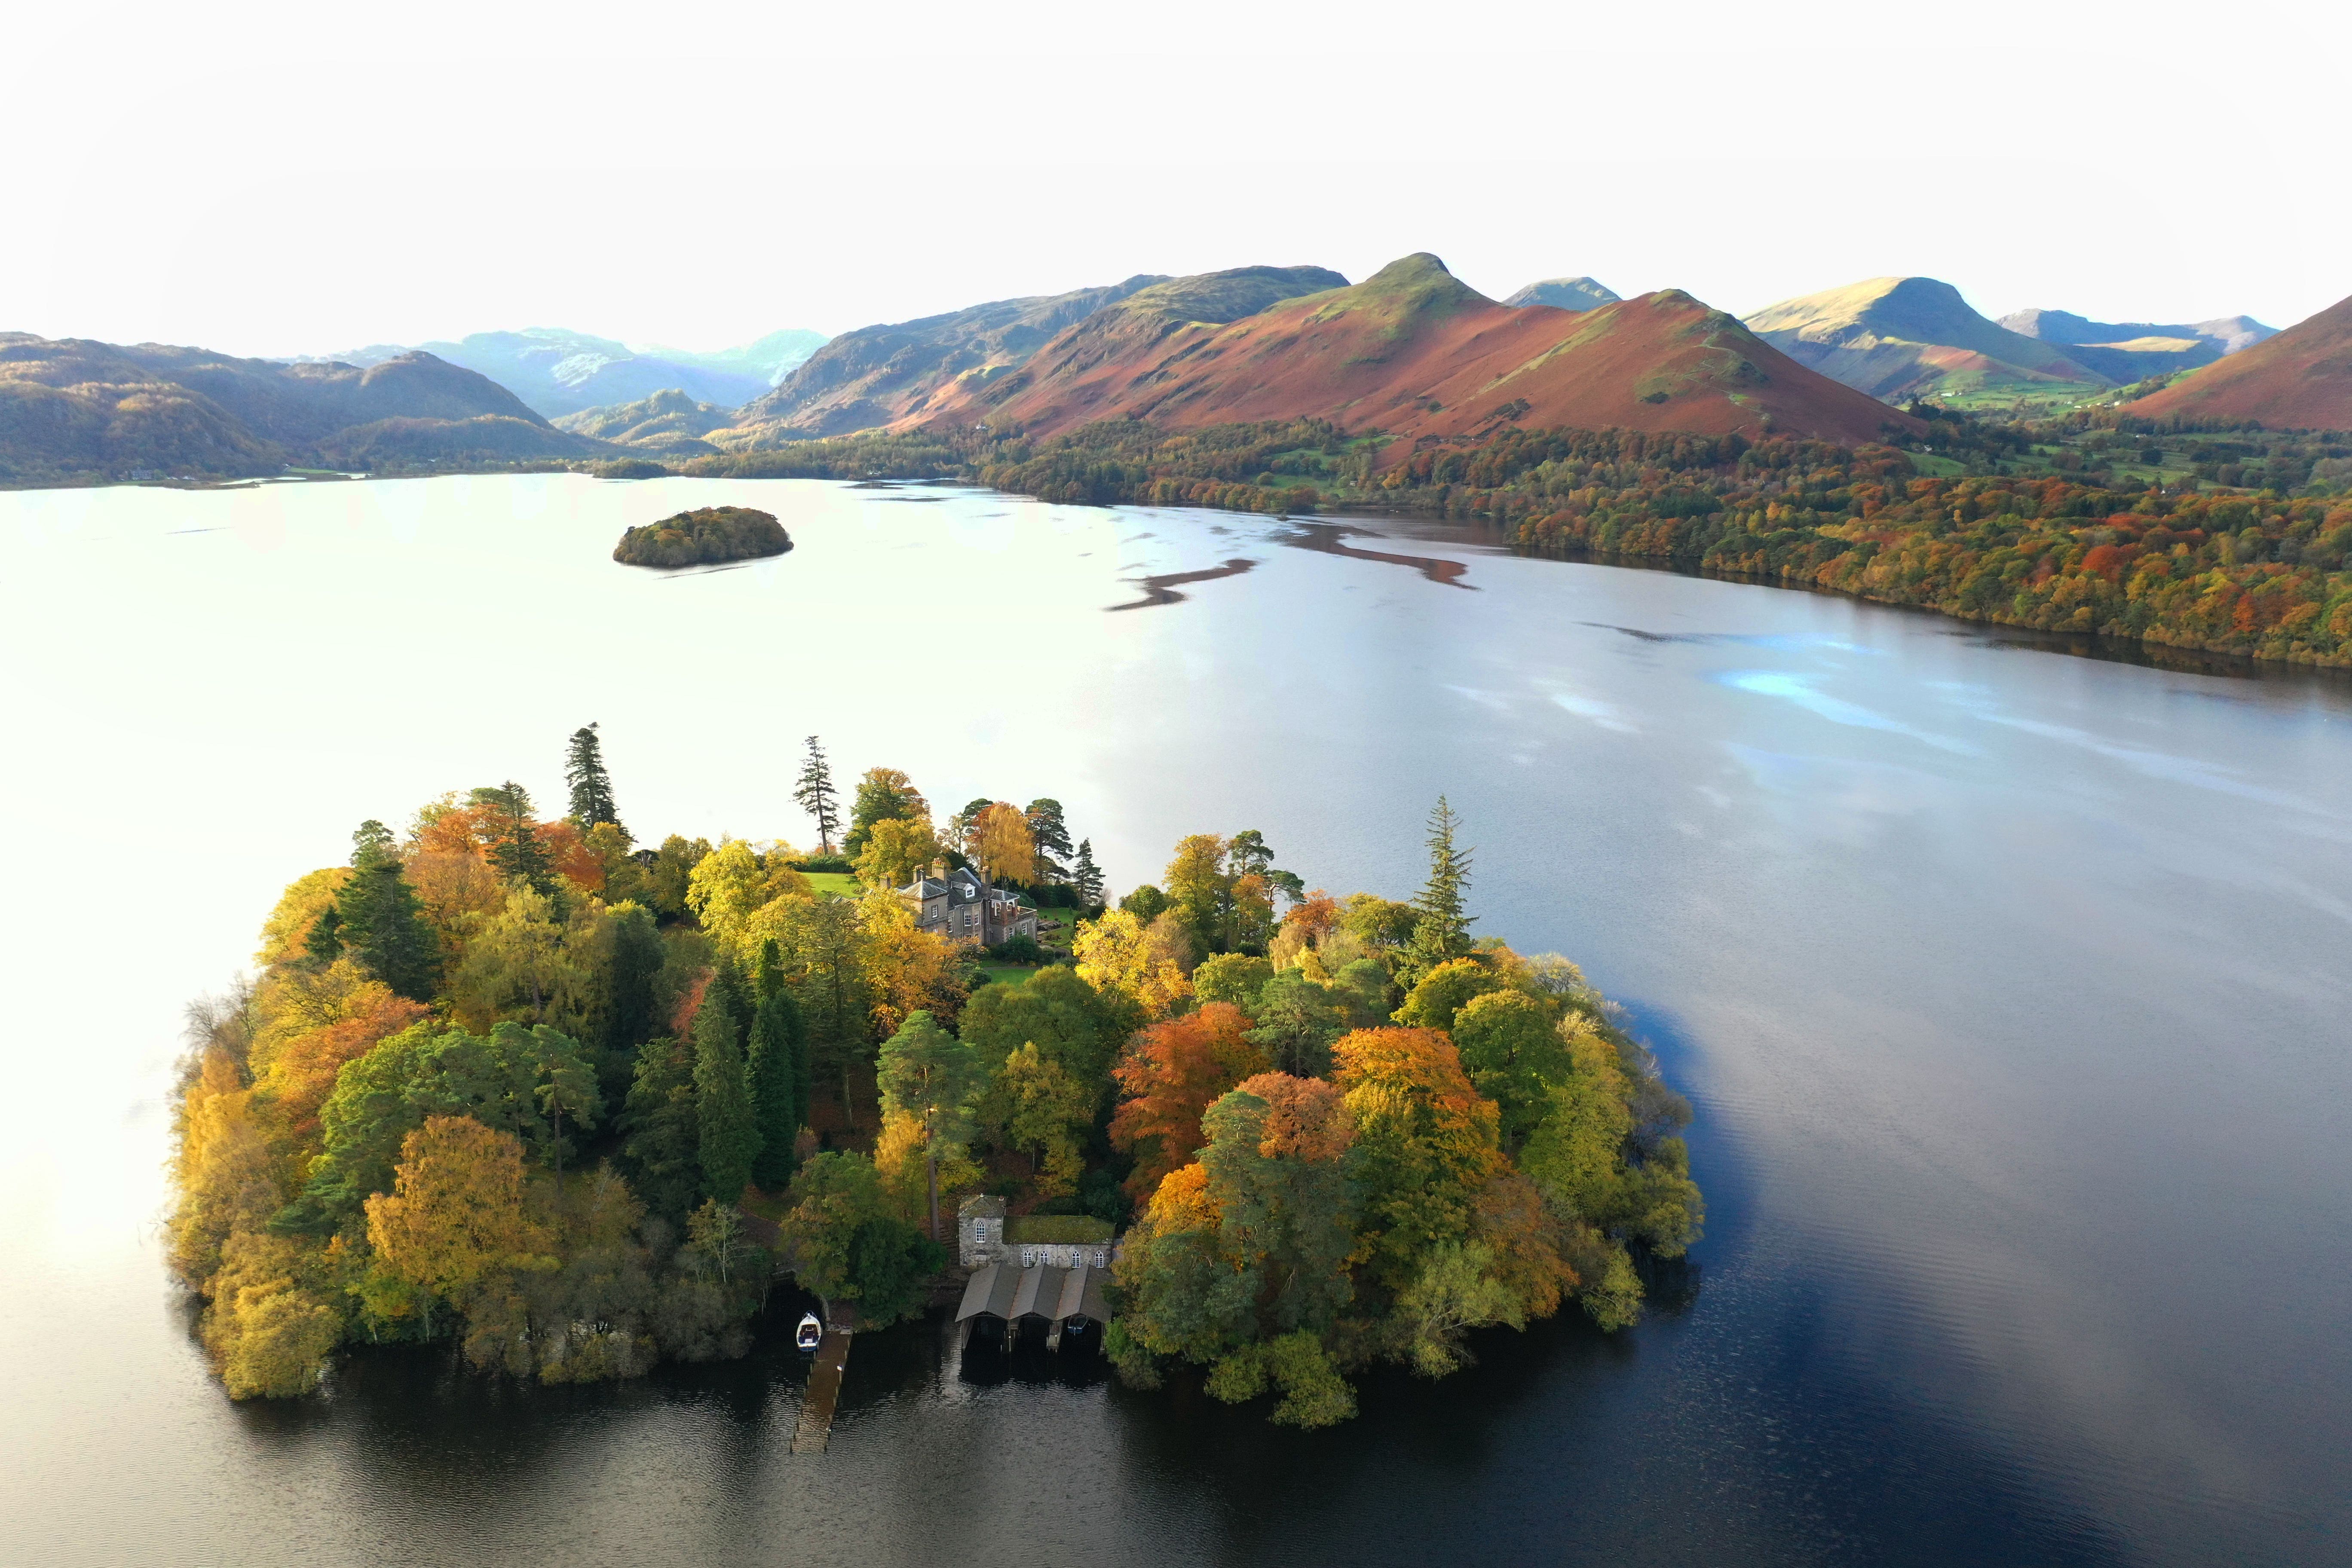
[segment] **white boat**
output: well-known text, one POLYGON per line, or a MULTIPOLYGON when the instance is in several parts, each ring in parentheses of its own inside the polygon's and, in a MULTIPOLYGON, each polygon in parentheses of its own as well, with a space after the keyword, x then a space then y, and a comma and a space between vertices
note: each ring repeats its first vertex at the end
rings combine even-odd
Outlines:
POLYGON ((820 1347, 823 1331, 821 1321, 814 1312, 803 1314, 797 1327, 795 1340, 797 1349, 805 1352, 813 1352, 820 1347))

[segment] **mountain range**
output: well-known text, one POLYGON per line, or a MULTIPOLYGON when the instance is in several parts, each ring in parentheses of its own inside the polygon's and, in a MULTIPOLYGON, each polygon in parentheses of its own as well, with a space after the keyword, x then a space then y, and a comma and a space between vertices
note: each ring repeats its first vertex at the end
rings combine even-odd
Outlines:
POLYGON ((455 342, 434 342, 412 347, 376 345, 326 357, 325 362, 369 365, 418 351, 489 377, 546 418, 632 402, 665 390, 678 389, 693 399, 732 408, 761 395, 826 342, 824 334, 803 330, 778 331, 751 343, 709 354, 662 348, 640 353, 619 342, 562 329, 533 328, 520 331, 474 333, 455 342))
POLYGON ((2215 362, 2269 337, 2273 330, 2244 315, 2190 324, 2099 323, 2068 311, 2041 309, 2018 311, 1994 321, 1975 311, 1950 285, 1930 278, 1889 276, 1782 301, 1744 318, 1751 330, 1801 362, 1871 395, 1895 402, 1920 396, 2003 398, 2084 397, 2107 388, 2215 362))
POLYGON ((140 472, 256 475, 294 465, 380 467, 388 464, 453 464, 583 456, 595 445, 553 427, 509 391, 478 374, 419 352, 405 353, 368 366, 241 359, 202 349, 148 343, 120 346, 79 339, 50 340, 25 333, 0 333, 0 478, 23 482, 55 477, 131 477, 140 472))
POLYGON ((422 349, 362 351, 345 360, 246 360, 198 348, 0 334, 0 483, 166 472, 249 476, 292 465, 399 468, 640 454, 673 460, 877 429, 958 428, 1050 437, 1106 417, 1135 417, 1180 431, 1223 422, 1322 418, 1351 433, 1388 432, 1391 458, 1431 442, 1475 441, 1507 426, 1814 436, 1850 444, 1912 432, 1915 423, 1889 405, 1917 396, 2025 398, 2064 406, 2158 374, 2170 384, 2126 407, 2152 417, 2257 422, 2282 428, 2352 428, 2352 300, 2280 333, 2242 315, 2193 323, 2103 322, 2049 309, 1988 321, 1940 280, 1888 277, 1781 302, 1739 321, 1675 289, 1624 299, 1588 278, 1546 279, 1496 302, 1458 281, 1434 256, 1417 252, 1355 284, 1327 268, 1257 266, 1181 278, 1156 275, 859 329, 832 340, 785 331, 717 355, 638 354, 615 342, 554 331, 477 334, 453 345, 472 365, 422 349))
POLYGON ((2067 357, 2121 384, 2130 384, 2149 376, 2210 363, 2273 336, 2276 331, 2242 315, 2189 324, 2096 322, 2063 310, 2035 309, 2014 312, 1999 320, 1999 325, 2020 335, 2059 345, 2067 357))
POLYGON ((1402 438, 1398 453, 1418 439, 1475 437, 1507 423, 1759 436, 1779 430, 1854 443, 1918 427, 1909 417, 1803 367, 1761 342, 1734 319, 1672 289, 1573 312, 1545 305, 1504 306, 1455 279, 1436 256, 1420 252, 1391 263, 1359 285, 1305 290, 1244 315, 1195 310, 1196 298, 1223 298, 1234 282, 1276 269, 1240 269, 1147 289, 1064 331, 1017 371, 983 380, 965 378, 897 423, 985 424, 1050 437, 1095 419, 1127 416, 1177 429, 1226 422, 1320 417, 1352 431, 1381 428, 1402 438))

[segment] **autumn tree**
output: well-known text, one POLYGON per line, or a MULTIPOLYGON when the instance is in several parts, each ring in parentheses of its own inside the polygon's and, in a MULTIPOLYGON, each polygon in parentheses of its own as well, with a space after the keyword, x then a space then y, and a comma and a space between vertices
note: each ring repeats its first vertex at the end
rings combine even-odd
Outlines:
POLYGON ((1394 1016, 1396 1022, 1412 1028, 1452 1029, 1457 1014, 1475 998, 1506 988, 1504 980, 1492 967, 1470 957, 1447 960, 1425 970, 1394 1016))
POLYGON ((1506 1163, 1497 1147, 1497 1115, 1495 1106, 1478 1094, 1463 1071, 1454 1047, 1442 1032, 1429 1029, 1387 1028, 1353 1031, 1334 1045, 1335 1079, 1344 1091, 1356 1130, 1349 1171, 1361 1198, 1360 1240, 1372 1279, 1391 1293, 1410 1283, 1432 1247, 1468 1238, 1480 1194, 1506 1163))
POLYGON ((522 1146, 513 1135, 486 1127, 470 1117, 436 1115, 408 1134, 402 1145, 393 1194, 371 1196, 365 1205, 369 1241, 382 1265, 395 1276, 461 1307, 498 1274, 544 1266, 551 1237, 526 1215, 522 1146))
POLYGON ((536 1023, 548 1020, 560 1000, 585 1001, 585 976, 566 942, 566 932, 552 901, 524 881, 510 888, 503 910, 488 920, 467 945, 449 987, 453 1009, 470 1028, 483 1030, 504 1015, 521 1013, 536 1023))
POLYGON ((793 798, 818 826, 821 853, 833 854, 833 837, 839 826, 838 798, 828 762, 818 736, 807 736, 805 760, 795 784, 793 798))
POLYGON ((1176 1010, 1191 994, 1191 984, 1182 969, 1152 943, 1145 928, 1133 913, 1124 910, 1111 911, 1078 928, 1072 943, 1077 974, 1098 992, 1118 994, 1132 1002, 1144 1019, 1162 1019, 1176 1010))
POLYGON ((708 995, 696 1016, 694 1082, 697 1094, 700 1162, 706 1194, 730 1205, 739 1203, 761 1148, 761 1132, 751 1094, 736 1023, 721 1000, 708 995))
POLYGON ((843 851, 853 858, 862 852, 875 823, 887 819, 930 819, 929 804, 902 771, 877 766, 866 771, 861 778, 853 797, 850 829, 842 845, 843 851))
POLYGON ((1116 997, 1104 995, 1067 965, 1052 965, 1015 982, 986 984, 971 999, 959 1024, 959 1031, 988 1061, 1000 1062, 1025 1044, 1034 1044, 1046 1060, 1059 1066, 1092 1096, 1087 1111, 1089 1119, 1108 1087, 1112 1062, 1131 1027, 1142 1020, 1116 997))
POLYGON ((288 886, 264 924, 256 961, 266 967, 304 957, 311 932, 320 917, 333 909, 341 889, 352 874, 347 865, 312 870, 288 886))
POLYGON ((495 839, 488 848, 487 858, 504 878, 526 883, 543 897, 555 892, 554 868, 537 830, 530 796, 524 787, 510 780, 499 786, 482 786, 472 791, 472 805, 487 808, 495 825, 495 839))
POLYGON ((1035 846, 1028 821, 1018 809, 1004 802, 992 802, 973 818, 968 830, 969 852, 985 879, 992 883, 1035 881, 1038 873, 1035 846))
POLYGON ((1451 1032, 1463 1066, 1475 1088, 1497 1105, 1504 1147, 1515 1152, 1551 1110, 1550 1089, 1566 1079, 1570 1069, 1570 1056, 1559 1030, 1557 1014, 1537 999, 1515 989, 1477 994, 1459 1008, 1451 1022, 1451 1032))
POLYGON ((1230 950, 1234 909, 1234 879, 1225 864, 1230 842, 1213 834, 1194 834, 1180 839, 1161 881, 1169 902, 1169 911, 1174 913, 1192 937, 1195 952, 1210 955, 1230 950))
POLYGON ((1138 1036, 1113 1073, 1126 1099, 1114 1115, 1108 1132, 1114 1146, 1136 1156, 1126 1189, 1139 1201, 1148 1199, 1166 1175, 1190 1163, 1202 1142, 1202 1118, 1208 1107, 1247 1078, 1268 1070, 1265 1053, 1246 1037, 1251 1022, 1230 1004, 1212 1004, 1193 1013, 1153 1026, 1138 1036))
POLYGON ((1254 1013, 1259 993, 1274 973, 1274 965, 1265 958, 1238 953, 1214 955, 1199 964, 1191 976, 1196 1000, 1202 1005, 1212 1002, 1226 1002, 1247 1013, 1254 1013))
POLYGON ((625 842, 628 835, 620 826, 612 784, 602 755, 597 724, 593 722, 573 732, 568 742, 565 775, 570 793, 569 818, 583 835, 599 825, 609 825, 619 830, 625 842))
POLYGON ((231 1398, 296 1397, 317 1388, 344 1328, 341 1297, 320 1254, 292 1237, 247 1231, 230 1237, 220 1268, 208 1283, 212 1300, 199 1325, 202 1340, 231 1398))
POLYGON ((877 1063, 877 1080, 885 1107, 916 1118, 924 1127, 930 1234, 936 1239, 940 1230, 937 1169, 941 1148, 964 1144, 971 1135, 971 1110, 986 1082, 986 1068, 971 1047, 939 1026, 928 1012, 917 1011, 881 1047, 877 1063))
POLYGON ((1083 1168, 1083 1138, 1093 1119, 1098 1096, 1093 1086, 1082 1081, 1056 1060, 1042 1054, 1034 1042, 1026 1042, 1005 1057, 990 1086, 985 1113, 1002 1147, 1029 1154, 1032 1189, 1041 1198, 1061 1197, 1076 1192, 1083 1168))
POLYGON ((1201 1121, 1205 1142, 1199 1160, 1172 1172, 1160 1184, 1116 1268, 1127 1307, 1106 1344, 1125 1373, 1148 1374, 1150 1357, 1172 1355, 1210 1366, 1209 1393, 1231 1403, 1255 1397, 1273 1381, 1285 1390, 1274 1419, 1286 1425, 1325 1426, 1353 1413, 1353 1400, 1322 1344, 1354 1294, 1347 1266, 1350 1252, 1349 1114, 1335 1085, 1276 1074, 1255 1075, 1213 1102, 1201 1121))
MULTIPOLYGON (((912 903, 889 888, 871 888, 857 905, 870 1012, 877 1032, 894 1031, 915 1011, 928 1011, 944 1026, 954 1028, 969 994, 964 973, 965 947, 943 933, 919 929, 912 903)), ((887 833, 887 825, 878 825, 868 852, 887 833)))
POLYGON ((865 846, 855 862, 856 876, 868 888, 894 889, 906 886, 943 856, 944 850, 928 817, 885 818, 871 826, 865 846))
POLYGON ((773 938, 785 916, 779 900, 808 900, 814 890, 806 877, 779 854, 762 858, 744 840, 728 838, 698 861, 688 875, 685 901, 700 924, 730 957, 747 964, 753 960, 764 941, 773 938))

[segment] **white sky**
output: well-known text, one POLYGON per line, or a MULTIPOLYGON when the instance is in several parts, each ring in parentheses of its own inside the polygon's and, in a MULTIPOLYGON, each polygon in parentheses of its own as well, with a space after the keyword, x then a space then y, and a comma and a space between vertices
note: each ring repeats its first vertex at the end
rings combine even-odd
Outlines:
POLYGON ((2244 311, 2283 327, 2352 292, 2352 131, 2342 70, 2352 51, 2352 11, 2336 0, 2231 4, 1689 4, 1661 7, 1361 3, 752 5, 152 5, 12 11, 0 118, 10 237, 0 247, 0 331, 197 343, 243 353, 318 352, 538 324, 711 349, 790 325, 835 331, 1011 295, 1259 262, 1325 264, 1358 279, 1401 253, 1433 249, 1467 283, 1497 297, 1535 278, 1587 272, 1624 294, 1675 285, 1733 312, 1880 273, 1939 276, 1990 314, 2040 304, 2109 320, 2189 321, 2244 311))

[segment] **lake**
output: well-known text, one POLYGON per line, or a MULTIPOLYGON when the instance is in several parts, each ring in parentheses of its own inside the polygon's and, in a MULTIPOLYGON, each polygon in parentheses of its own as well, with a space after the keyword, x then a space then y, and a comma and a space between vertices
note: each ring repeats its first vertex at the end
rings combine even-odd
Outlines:
POLYGON ((2148 668, 1834 596, 1510 555, 1473 527, 1053 506, 966 489, 556 476, 4 493, 8 1006, 0 1113, 0 1559, 26 1563, 2311 1563, 2352 1561, 2352 684, 2319 676, 2148 668), (1475 929, 1582 963, 1691 1098, 1709 1233, 1637 1330, 1610 1338, 1568 1320, 1475 1340, 1479 1365, 1442 1384, 1373 1374, 1350 1426, 1303 1436, 1182 1390, 1134 1394, 1087 1369, 961 1354, 936 1324, 859 1337, 829 1454, 790 1457, 802 1363, 772 1332, 751 1360, 613 1386, 541 1391, 452 1374, 440 1351, 352 1357, 321 1398, 236 1407, 210 1382, 156 1243, 180 1006, 241 967, 281 886, 441 792, 512 778, 559 803, 563 737, 598 721, 624 816, 637 833, 814 838, 788 794, 805 735, 823 734, 839 771, 904 767, 942 812, 971 797, 1058 797, 1118 889, 1154 879, 1180 834, 1256 827, 1309 885, 1408 897, 1423 875, 1423 817, 1444 792, 1476 844, 1475 929), (720 501, 776 512, 798 546, 778 561, 666 577, 609 562, 624 526, 720 501))

